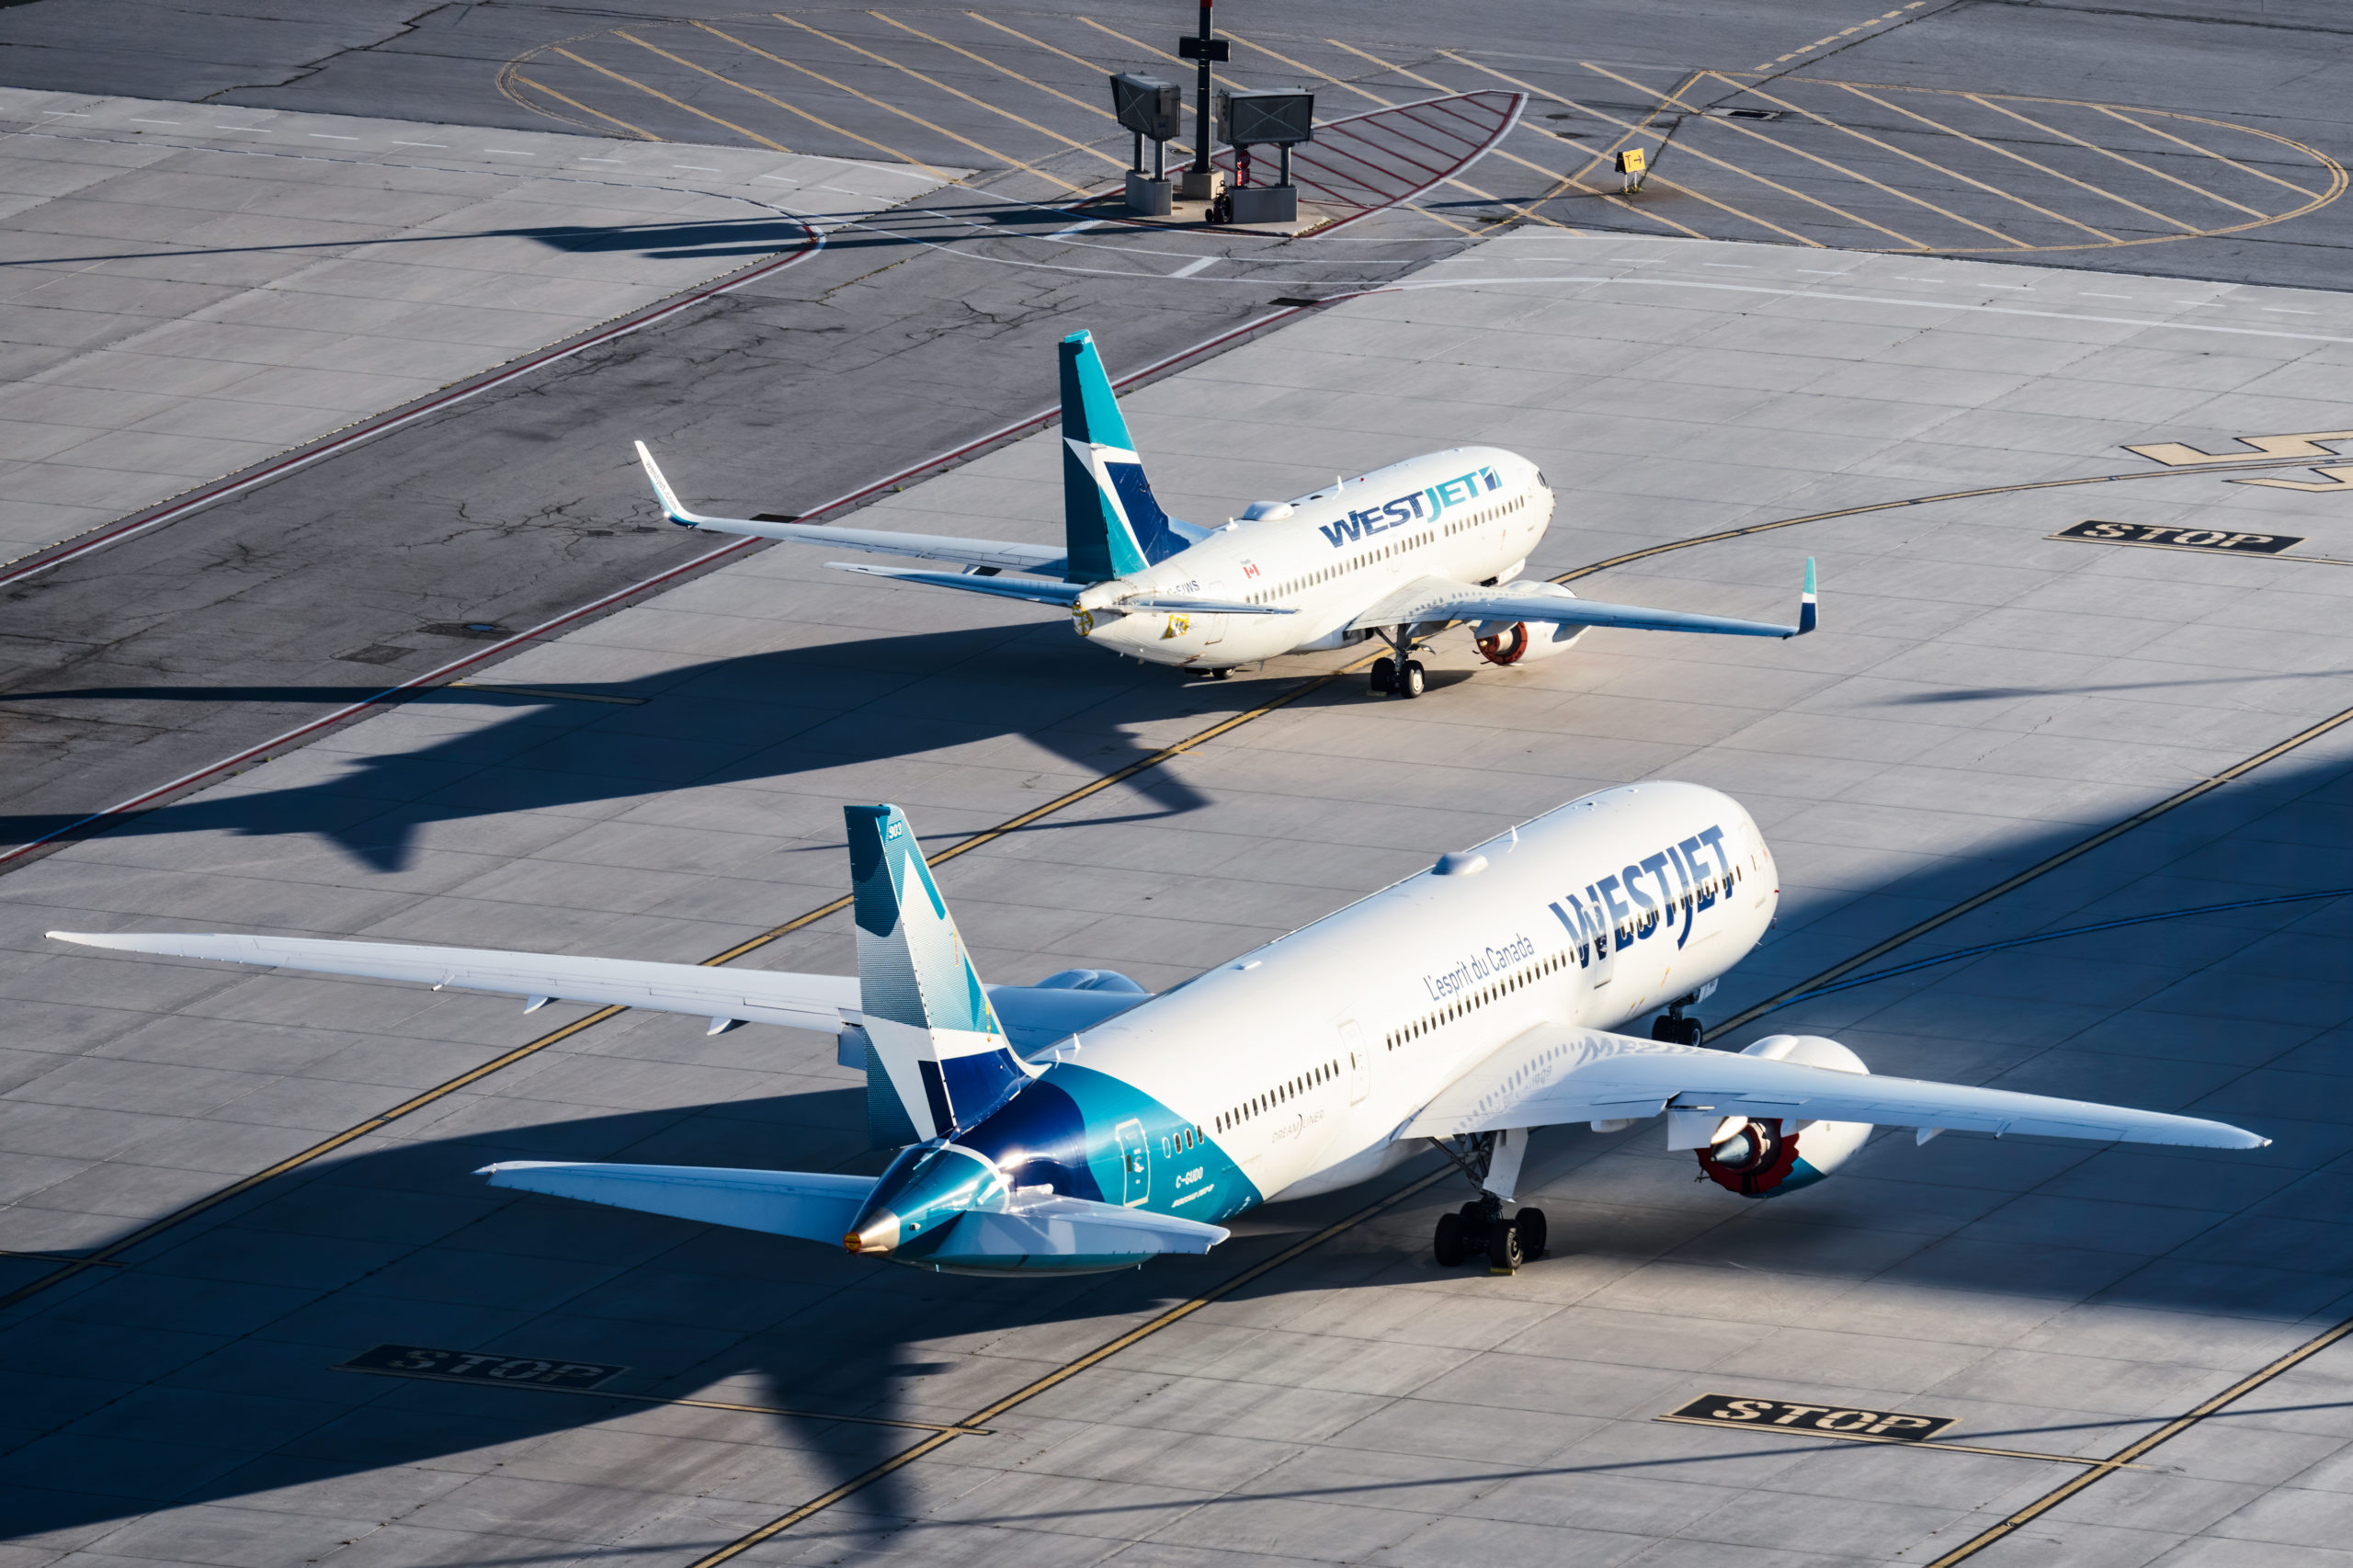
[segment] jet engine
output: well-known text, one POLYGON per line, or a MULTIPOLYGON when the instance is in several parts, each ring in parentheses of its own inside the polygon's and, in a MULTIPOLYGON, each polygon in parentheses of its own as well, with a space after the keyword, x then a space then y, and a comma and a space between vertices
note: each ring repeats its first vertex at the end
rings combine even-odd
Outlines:
MULTIPOLYGON (((1789 1120, 1727 1117, 1709 1146, 1696 1151, 1702 1173, 1727 1189, 1746 1197, 1761 1199, 1792 1192, 1817 1182, 1845 1163, 1860 1148, 1873 1130, 1870 1123, 1789 1120)), ((1777 1035, 1756 1041, 1742 1053, 1865 1074, 1870 1070, 1851 1050, 1827 1038, 1777 1035)))
MULTIPOLYGON (((1526 621, 1522 622, 1482 621, 1472 626, 1478 652, 1484 659, 1496 665, 1509 665, 1553 656, 1568 651, 1587 629, 1582 626, 1569 627, 1554 622, 1526 621)), ((1549 582, 1523 580, 1507 585, 1503 591, 1522 596, 1574 599, 1577 597, 1563 585, 1549 582)))

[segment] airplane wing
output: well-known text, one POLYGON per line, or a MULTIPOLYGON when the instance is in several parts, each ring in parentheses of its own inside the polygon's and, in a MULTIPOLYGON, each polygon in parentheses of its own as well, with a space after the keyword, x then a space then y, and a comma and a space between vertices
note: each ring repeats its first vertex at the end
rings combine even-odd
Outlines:
POLYGON ((634 443, 642 465, 669 519, 679 526, 700 530, 816 543, 914 558, 949 561, 969 566, 1059 575, 1066 565, 1066 551, 1055 546, 819 525, 718 517, 684 509, 644 442, 634 443))
MULTIPOLYGON (((826 562, 833 569, 1070 608, 1085 585, 842 562, 826 562)), ((1134 611, 1265 615, 1296 614, 1294 608, 1146 593, 1099 607, 1102 611, 1134 611)))
POLYGON ((238 935, 174 934, 98 934, 50 932, 51 937, 90 947, 366 977, 526 996, 528 1012, 552 999, 709 1017, 716 1027, 732 1020, 756 1021, 837 1033, 861 1019, 859 981, 851 976, 788 973, 699 965, 357 941, 238 935))
POLYGON ((1404 585, 1356 618, 1351 630, 1368 630, 1427 622, 1522 621, 1718 634, 1786 638, 1813 631, 1817 622, 1813 562, 1808 560, 1798 624, 1768 623, 1686 612, 1605 603, 1565 596, 1529 594, 1430 576, 1404 585))
POLYGON ((1666 1109, 1766 1119, 1845 1121, 1937 1129, 2224 1148, 2261 1148, 2270 1141, 2233 1126, 2205 1119, 2003 1090, 1860 1074, 1550 1024, 1527 1031, 1456 1080, 1405 1122, 1399 1136, 1430 1138, 1589 1120, 1647 1118, 1666 1109))
POLYGON ((876 1177, 717 1167, 517 1161, 498 1163, 477 1170, 491 1185, 839 1245, 875 1186, 876 1177))

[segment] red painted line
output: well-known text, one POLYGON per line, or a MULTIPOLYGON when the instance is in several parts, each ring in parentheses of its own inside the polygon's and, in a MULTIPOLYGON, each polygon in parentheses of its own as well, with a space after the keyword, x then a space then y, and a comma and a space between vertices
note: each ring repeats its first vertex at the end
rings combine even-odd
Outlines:
MULTIPOLYGON (((1510 104, 1509 111, 1495 131, 1444 176, 1435 178, 1397 200, 1407 200, 1434 187, 1445 178, 1461 171, 1499 142, 1518 122, 1527 102, 1526 95, 1518 93, 1501 94, 1490 89, 1477 93, 1459 96, 1467 98, 1502 97, 1510 104)), ((1316 233, 1327 234, 1368 214, 1360 212, 1342 219, 1316 233)), ((1350 120, 1368 118, 1372 115, 1390 111, 1375 110, 1360 116, 1347 117, 1350 120)))
POLYGON ((494 389, 558 361, 656 324, 695 305, 804 261, 824 246, 824 233, 802 223, 809 236, 793 254, 664 303, 571 343, 488 373, 485 378, 405 410, 396 410, 255 472, 232 478, 147 514, 139 514, 0 572, 0 585, 17 582, 131 537, 179 519, 213 504, 494 389))
MULTIPOLYGON (((2 867, 49 843, 98 823, 127 814, 214 775, 270 756, 278 749, 349 719, 372 707, 415 693, 539 637, 767 540, 741 537, 693 559, 562 613, 532 628, 409 679, 165 783, 122 801, 0 854, 2 867)), ((952 463, 979 449, 1036 427, 1047 426, 1059 419, 1059 403, 828 501, 801 517, 809 519, 845 507, 922 473, 952 463)), ((1122 388, 1241 337, 1316 307, 1290 306, 1217 335, 1113 380, 1114 388, 1122 388)), ((1331 296, 1318 304, 1352 297, 1354 293, 1331 296)), ((764 274, 756 272, 739 279, 732 287, 764 274)))

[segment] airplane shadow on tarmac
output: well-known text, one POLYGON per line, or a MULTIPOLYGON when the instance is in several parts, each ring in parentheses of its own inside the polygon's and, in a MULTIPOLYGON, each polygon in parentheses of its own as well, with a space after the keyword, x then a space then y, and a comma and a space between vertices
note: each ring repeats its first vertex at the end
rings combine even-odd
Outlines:
MULTIPOLYGON (((133 1263, 33 1299, 0 1324, 0 1366, 10 1369, 0 1502, 10 1532, 30 1534, 400 1467, 487 1471, 505 1443, 510 1476, 531 1476, 531 1438, 609 1424, 602 1462, 633 1443, 650 1474, 668 1445, 733 1444, 723 1493, 766 1517, 860 1473, 927 1434, 800 1415, 735 1415, 334 1373, 331 1365, 384 1342, 628 1365, 620 1391, 726 1398, 796 1410, 950 1422, 1401 1184, 1405 1175, 1268 1212, 1213 1254, 1105 1276, 994 1280, 927 1275, 815 1245, 486 1187, 469 1172, 495 1159, 578 1159, 871 1171, 858 1089, 551 1118, 552 1097, 490 1099, 453 1113, 472 1126, 301 1168, 133 1254, 133 1263)), ((1614 1135, 1564 1128, 1540 1134, 1529 1165, 1554 1236, 1544 1299, 1712 1321, 1751 1301, 1770 1323, 1803 1323, 1824 1281, 2064 1309, 2076 1303, 2280 1324, 2291 1342, 2346 1309, 2353 1251, 2339 1189, 2353 1150, 2353 983, 2341 961, 2353 899, 2140 926, 1934 970, 1790 1007, 1743 1032, 1817 1031, 1857 1040, 1876 1070, 2107 1099, 2237 1121, 2277 1141, 2265 1151, 2154 1150, 1949 1134, 1920 1148, 1904 1131, 1882 1133, 1837 1177, 1774 1203, 1746 1203, 1693 1178, 1690 1156, 1662 1152, 1654 1120, 1614 1135), (1630 1297, 1614 1284, 1661 1262, 1630 1297)), ((1895 958, 2221 898, 2353 882, 2341 822, 2353 807, 2353 765, 2290 758, 2053 871, 1895 958)), ((1190 1431, 1249 1430, 1246 1386, 1347 1377, 1312 1351, 1252 1341, 1253 1324, 1345 1332, 1344 1291, 1446 1280, 1426 1247, 1432 1217, 1468 1195, 1451 1180, 1250 1285, 1238 1337, 1155 1341, 997 1424, 1015 1430, 1053 1415, 1190 1431), (1279 1299, 1315 1291, 1301 1320, 1279 1299)), ((1840 926, 1828 894, 1802 903, 1711 1010, 1720 1016, 1885 934, 1840 926)), ((2082 839, 2080 823, 2040 828, 1867 891, 1940 908, 2082 839)), ((878 1534, 928 1506, 912 1471, 887 1476, 807 1530, 878 1534)), ((608 1062, 756 1049, 758 1029, 693 1046, 693 1020, 641 1019, 644 1048, 608 1062)), ((2131 1417, 2090 1413, 1971 1439, 2066 1450, 2131 1417)), ((1571 1455, 1551 1469, 1677 1473, 1700 1458, 1571 1455)), ((1552 1375, 1572 1391, 1585 1368, 1557 1334, 1515 1377, 1552 1375)), ((2249 1400, 2249 1413, 2302 1409, 2342 1384, 2322 1381, 2249 1400)), ((809 669, 780 654, 710 666, 758 683, 809 669)))
MULTIPOLYGON (((1176 672, 1108 660, 1055 626, 1014 625, 827 643, 710 661, 636 679, 588 685, 524 682, 535 690, 574 694, 589 700, 536 699, 458 687, 437 687, 404 705, 414 712, 452 704, 508 709, 509 716, 399 752, 357 756, 319 782, 247 792, 199 794, 105 830, 113 837, 224 831, 245 836, 314 832, 379 871, 404 870, 431 824, 716 785, 790 790, 793 778, 951 749, 969 751, 1020 741, 1046 749, 1080 769, 1027 805, 1152 754, 1138 730, 1246 706, 1253 682, 1188 685, 1176 672)), ((349 704, 383 690, 379 687, 156 687, 9 693, 10 705, 118 700, 349 704)), ((1157 818, 1199 810, 1208 799, 1169 768, 1142 772, 1129 787, 1157 818)), ((0 816, 0 842, 23 843, 71 826, 74 814, 0 816)), ((1008 769, 1040 760, 1032 754, 1006 760, 1008 769)), ((496 685, 495 666, 473 677, 496 685)))

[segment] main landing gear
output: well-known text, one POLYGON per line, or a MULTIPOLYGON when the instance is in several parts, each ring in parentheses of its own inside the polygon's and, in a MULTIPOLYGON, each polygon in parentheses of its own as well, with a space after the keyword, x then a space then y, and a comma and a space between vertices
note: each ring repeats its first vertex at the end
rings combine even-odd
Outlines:
POLYGON ((1506 1219, 1501 1199, 1483 1191, 1479 1198, 1438 1217, 1433 1242, 1434 1259, 1443 1267, 1459 1267, 1474 1255, 1484 1255, 1493 1272, 1509 1273, 1545 1255, 1548 1223, 1541 1209, 1523 1208, 1506 1219))
POLYGON ((1670 1000, 1666 1011, 1653 1021, 1651 1038, 1656 1041, 1687 1046, 1701 1045, 1705 1031, 1704 1021, 1697 1017, 1686 1016, 1684 1008, 1698 1005, 1714 991, 1716 983, 1711 981, 1699 990, 1670 1000))
POLYGON ((1409 656, 1425 646, 1413 641, 1411 627, 1401 627, 1383 633, 1392 647, 1392 654, 1376 659, 1369 672, 1369 691, 1374 695, 1392 695, 1410 699, 1421 696, 1426 688, 1426 673, 1422 664, 1409 656))
POLYGON ((1491 1189, 1491 1185, 1508 1191, 1516 1182, 1527 1136, 1525 1131, 1474 1135, 1451 1142, 1432 1142, 1481 1188, 1476 1199, 1438 1219, 1433 1242, 1434 1259, 1443 1267, 1453 1267, 1483 1254, 1493 1273, 1508 1274, 1545 1255, 1548 1240, 1546 1217, 1539 1208, 1521 1208, 1506 1219, 1504 1207, 1508 1199, 1491 1189))

